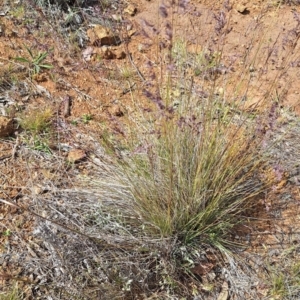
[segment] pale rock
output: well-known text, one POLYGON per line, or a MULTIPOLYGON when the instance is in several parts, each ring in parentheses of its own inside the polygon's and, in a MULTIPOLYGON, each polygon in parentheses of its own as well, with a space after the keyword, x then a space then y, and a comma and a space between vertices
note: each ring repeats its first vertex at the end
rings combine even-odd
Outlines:
POLYGON ((136 14, 137 10, 137 8, 131 4, 130 4, 124 9, 124 13, 126 13, 130 15, 130 16, 134 16, 136 14))
POLYGON ((217 89, 217 95, 223 96, 224 94, 224 88, 220 87, 218 88, 217 89))
POLYGON ((122 21, 122 16, 121 15, 113 14, 112 17, 115 21, 120 22, 122 21))
POLYGON ((101 46, 108 45, 106 46, 112 45, 116 45, 120 44, 121 41, 119 36, 115 35, 110 29, 101 25, 96 25, 96 26, 87 30, 87 35, 92 45, 97 46, 101 46))
POLYGON ((222 287, 222 289, 219 295, 218 296, 217 300, 227 300, 229 296, 229 287, 227 282, 225 281, 224 280, 222 287))
POLYGON ((119 59, 124 59, 126 57, 126 53, 121 49, 116 49, 114 52, 116 58, 119 59))
POLYGON ((97 55, 103 59, 111 60, 112 59, 123 59, 126 57, 126 53, 122 50, 117 48, 118 49, 112 49, 108 47, 105 46, 100 48, 95 49, 93 54, 97 55))
POLYGON ((131 37, 136 34, 136 30, 134 29, 130 29, 132 30, 128 30, 127 33, 129 37, 131 37))
POLYGON ((244 14, 245 14, 249 11, 248 10, 247 6, 246 6, 242 4, 238 4, 236 7, 236 9, 239 13, 244 14))
POLYGON ((116 104, 108 108, 108 112, 112 115, 114 116, 121 117, 124 115, 124 111, 123 110, 119 105, 116 104))
POLYGON ((46 190, 39 185, 34 185, 31 189, 33 194, 36 195, 44 194, 42 193, 46 190))
POLYGON ((138 51, 142 53, 145 53, 148 49, 146 45, 141 43, 139 43, 137 49, 138 47, 138 51))
POLYGON ((74 149, 70 150, 68 154, 67 159, 70 163, 75 163, 80 161, 85 158, 86 158, 86 154, 84 150, 78 149, 74 149))

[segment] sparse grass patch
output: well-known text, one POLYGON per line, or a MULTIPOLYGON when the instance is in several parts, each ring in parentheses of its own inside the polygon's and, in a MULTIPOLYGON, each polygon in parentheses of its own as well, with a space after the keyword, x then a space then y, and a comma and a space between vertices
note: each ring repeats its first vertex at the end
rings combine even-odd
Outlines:
POLYGON ((130 67, 126 66, 125 66, 121 68, 120 69, 120 74, 122 79, 128 80, 132 79, 135 73, 130 67))
POLYGON ((27 133, 21 136, 24 140, 32 149, 47 153, 51 153, 51 150, 49 146, 52 135, 52 125, 53 113, 52 108, 46 107, 41 109, 35 109, 31 110, 27 113, 23 112, 18 119, 19 119, 19 123, 22 129, 27 133))
POLYGON ((270 290, 269 294, 275 299, 298 299, 300 291, 300 262, 297 258, 297 249, 293 245, 291 248, 284 251, 279 255, 279 261, 268 267, 268 270, 270 274, 270 281, 269 279, 270 286, 270 290))
POLYGON ((38 109, 34 109, 25 114, 25 112, 21 114, 20 119, 20 124, 23 129, 35 135, 40 133, 49 132, 49 131, 51 127, 51 121, 53 117, 53 112, 51 108, 45 107, 47 108, 38 109))
POLYGON ((88 124, 93 118, 94 117, 90 114, 86 114, 82 115, 82 119, 81 117, 83 123, 86 124, 88 124))
POLYGON ((32 148, 35 150, 50 154, 51 154, 51 151, 49 145, 49 141, 48 137, 42 138, 44 137, 38 136, 34 136, 32 140, 32 148))
POLYGON ((10 15, 15 18, 21 20, 19 19, 23 19, 25 14, 25 9, 23 5, 19 5, 15 6, 13 9, 12 8, 9 12, 10 15))
POLYGON ((18 285, 16 284, 14 284, 10 291, 4 292, 0 292, 0 300, 19 300, 23 299, 22 293, 18 287, 18 285))
POLYGON ((287 291, 286 290, 286 284, 285 279, 286 281, 285 275, 282 273, 278 273, 280 274, 273 274, 272 277, 272 287, 271 292, 272 296, 277 297, 275 298, 279 297, 281 299, 285 296, 286 296, 287 291))

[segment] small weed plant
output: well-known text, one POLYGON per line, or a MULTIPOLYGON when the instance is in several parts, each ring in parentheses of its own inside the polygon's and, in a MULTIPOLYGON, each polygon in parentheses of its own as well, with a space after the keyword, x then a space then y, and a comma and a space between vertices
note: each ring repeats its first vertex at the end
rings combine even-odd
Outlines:
POLYGON ((85 114, 83 115, 82 116, 82 121, 84 124, 88 124, 93 118, 91 114, 85 114))
POLYGON ((280 257, 284 263, 282 269, 275 268, 271 265, 267 267, 270 273, 270 278, 268 282, 270 289, 269 294, 275 299, 297 299, 299 295, 300 287, 300 265, 299 261, 295 256, 295 247, 291 247, 288 251, 283 251, 280 255, 280 257))
POLYGON ((29 55, 29 58, 21 57, 16 57, 15 60, 21 62, 28 64, 29 69, 29 73, 32 75, 39 74, 42 69, 50 69, 54 67, 50 64, 44 63, 45 59, 46 60, 48 53, 49 52, 40 52, 36 54, 34 54, 32 50, 28 47, 26 45, 24 46, 27 51, 29 55))

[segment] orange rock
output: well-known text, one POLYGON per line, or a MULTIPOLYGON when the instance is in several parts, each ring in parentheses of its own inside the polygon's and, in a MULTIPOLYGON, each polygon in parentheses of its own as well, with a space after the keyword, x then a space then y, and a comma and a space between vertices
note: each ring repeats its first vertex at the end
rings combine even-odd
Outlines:
POLYGON ((100 25, 96 25, 96 26, 87 30, 87 35, 89 38, 92 45, 96 46, 100 46, 107 45, 107 46, 112 45, 117 45, 121 42, 120 38, 116 35, 108 28, 100 25))
POLYGON ((68 154, 67 159, 69 162, 74 163, 78 162, 85 158, 86 158, 86 154, 84 150, 78 149, 74 149, 70 150, 68 154))
POLYGON ((124 13, 126 13, 130 15, 130 16, 134 16, 136 14, 137 10, 137 8, 131 4, 130 4, 124 9, 124 13))
POLYGON ((0 116, 0 136, 1 138, 7 136, 11 135, 14 131, 14 126, 13 119, 8 117, 0 116))

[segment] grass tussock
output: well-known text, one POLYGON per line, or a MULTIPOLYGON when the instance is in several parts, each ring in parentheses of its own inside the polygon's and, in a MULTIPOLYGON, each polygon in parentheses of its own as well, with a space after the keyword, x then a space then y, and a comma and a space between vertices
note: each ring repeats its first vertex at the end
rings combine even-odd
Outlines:
POLYGON ((45 132, 49 131, 49 130, 51 126, 51 121, 53 117, 53 111, 49 108, 45 108, 41 110, 39 109, 35 109, 20 117, 20 124, 23 129, 34 134, 42 133, 45 132))
MULTIPOLYGON (((151 103, 150 108, 144 109, 137 101, 133 101, 139 116, 131 121, 126 131, 126 140, 122 145, 126 150, 126 154, 120 156, 115 160, 116 167, 107 177, 109 181, 100 181, 101 190, 105 190, 129 207, 129 211, 137 215, 136 219, 150 236, 169 238, 188 244, 197 240, 222 248, 231 244, 229 231, 244 218, 245 212, 256 204, 256 198, 270 183, 262 178, 266 163, 262 148, 264 134, 259 129, 262 125, 254 113, 259 104, 262 108, 264 103, 258 103, 246 113, 241 107, 243 102, 235 94, 229 97, 220 92, 217 69, 222 66, 222 52, 217 51, 223 45, 215 45, 208 56, 206 47, 196 56, 188 55, 187 44, 177 38, 173 25, 176 5, 170 6, 161 4, 159 10, 162 20, 166 42, 160 44, 160 55, 165 59, 158 72, 152 62, 148 62, 149 76, 144 94, 151 103), (196 74, 187 76, 190 68, 192 72, 197 68, 202 70, 196 74), (196 84, 195 76, 201 77, 196 84)), ((222 14, 224 22, 217 19, 217 34, 221 36, 226 25, 225 18, 222 14)), ((145 22, 149 30, 158 31, 145 22)), ((107 143, 108 149, 112 145, 107 143)), ((148 38, 150 34, 144 33, 148 38)))
POLYGON ((202 99, 199 106, 192 105, 193 101, 183 96, 180 100, 180 104, 177 110, 170 112, 162 112, 160 118, 154 122, 147 122, 140 131, 140 124, 132 125, 128 140, 131 142, 126 145, 130 152, 124 158, 117 161, 121 176, 116 178, 120 185, 127 189, 128 201, 146 225, 148 232, 154 233, 164 237, 176 237, 185 242, 190 242, 198 238, 207 242, 220 243, 231 243, 226 238, 230 229, 237 223, 241 221, 241 215, 248 208, 255 204, 255 197, 260 193, 267 183, 263 182, 262 175, 264 164, 263 156, 260 150, 260 139, 255 122, 249 123, 243 118, 233 125, 233 116, 226 108, 226 103, 214 98, 202 99))

